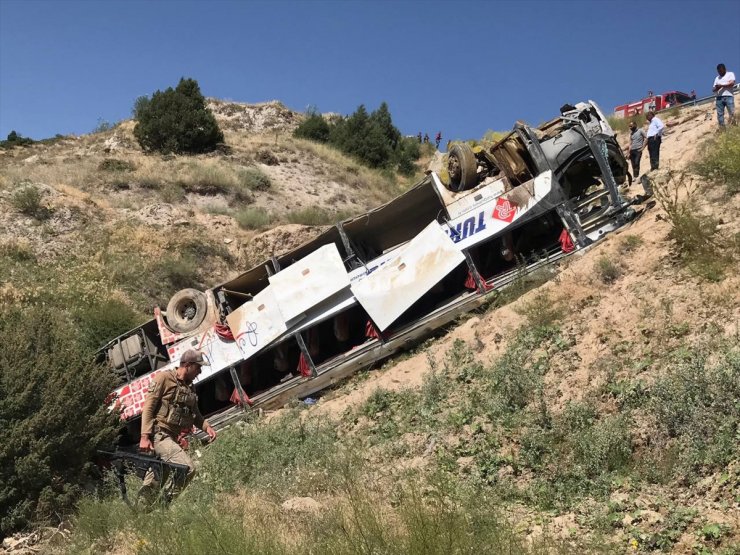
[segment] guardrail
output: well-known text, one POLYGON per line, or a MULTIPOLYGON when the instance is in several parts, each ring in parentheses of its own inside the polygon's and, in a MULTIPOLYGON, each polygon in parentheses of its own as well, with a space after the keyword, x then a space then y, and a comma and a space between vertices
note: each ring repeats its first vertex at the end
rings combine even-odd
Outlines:
MULTIPOLYGON (((706 97, 674 106, 661 110, 655 113, 659 113, 671 110, 674 108, 679 108, 679 110, 686 107, 691 107, 699 105, 707 104, 714 101, 717 98, 716 95, 711 95, 706 97)), ((733 88, 733 96, 737 96, 740 92, 740 84, 736 84, 733 88)))
MULTIPOLYGON (((716 95, 713 94, 705 97, 699 98, 695 100, 679 104, 662 109, 655 112, 657 114, 669 111, 675 108, 681 109, 683 108, 697 106, 705 104, 712 102, 716 99, 716 95)), ((733 95, 738 95, 740 92, 740 83, 734 86, 733 91, 733 95)), ((645 113, 644 110, 641 114, 645 113)), ((625 119, 629 119, 626 116, 625 119)))

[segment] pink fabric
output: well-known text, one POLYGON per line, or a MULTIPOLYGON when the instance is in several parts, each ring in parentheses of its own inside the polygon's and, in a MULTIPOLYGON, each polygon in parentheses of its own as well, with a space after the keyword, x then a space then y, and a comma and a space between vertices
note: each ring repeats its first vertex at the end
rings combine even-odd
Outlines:
MULTIPOLYGON (((235 405, 241 405, 241 399, 236 388, 234 388, 230 398, 230 402, 235 405)), ((244 398, 246 402, 249 406, 253 406, 253 402, 244 391, 244 398)))

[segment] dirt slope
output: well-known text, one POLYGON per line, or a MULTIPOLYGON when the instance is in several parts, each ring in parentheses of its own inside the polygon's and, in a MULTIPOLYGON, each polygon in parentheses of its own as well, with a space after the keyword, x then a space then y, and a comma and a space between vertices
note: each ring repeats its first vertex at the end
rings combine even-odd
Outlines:
MULTIPOLYGON (((610 379, 639 377, 647 382, 657 378, 651 366, 635 368, 618 363, 628 345, 630 358, 649 360, 710 334, 736 339, 740 334, 740 276, 735 268, 717 283, 696 278, 677 263, 672 243, 667 238, 670 226, 660 205, 652 205, 630 225, 559 266, 557 278, 504 307, 471 315, 450 330, 445 336, 321 396, 304 414, 332 419, 360 406, 378 389, 394 391, 420 388, 429 370, 430 359, 440 365, 455 341, 464 341, 483 362, 504 354, 517 329, 528 324, 532 304, 541 297, 564 314, 559 325, 569 347, 554 355, 546 380, 545 401, 553 414, 603 387, 610 379), (606 284, 599 276, 599 261, 606 257, 621 270, 615 280, 606 284)), ((228 191, 215 193, 198 185, 208 181, 181 158, 145 157, 131 142, 131 124, 125 124, 110 132, 0 153, 0 242, 25 241, 40 255, 59 259, 75 249, 89 227, 112 235, 126 228, 126 237, 150 257, 162 256, 171 246, 163 236, 190 234, 223 246, 234 258, 213 266, 203 282, 211 283, 243 268, 248 261, 306 240, 318 229, 306 226, 281 226, 261 234, 239 228, 232 214, 214 213, 213 206, 228 207, 228 191), (40 187, 53 214, 42 226, 10 208, 10 196, 23 179, 40 187), (175 199, 167 197, 170 181, 152 190, 147 184, 162 172, 195 186, 175 199), (111 158, 132 162, 137 168, 121 177, 100 172, 100 163, 111 158)), ((253 205, 284 210, 316 205, 358 209, 375 203, 377 191, 362 190, 369 182, 354 163, 281 135, 251 134, 281 113, 280 108, 269 104, 256 115, 239 106, 214 108, 220 118, 230 118, 225 130, 231 151, 197 159, 227 182, 236 167, 257 166, 274 180, 273 189, 254 193, 253 205), (278 158, 276 165, 263 151, 278 158)), ((730 541, 740 535, 740 507, 724 476, 712 474, 695 486, 654 485, 636 491, 627 484, 613 493, 610 502, 623 508, 624 520, 613 532, 614 541, 626 547, 634 529, 651 530, 668 519, 672 503, 696 509, 703 519, 728 526, 730 541)), ((716 131, 712 106, 691 108, 670 119, 661 151, 661 172, 688 169, 701 142, 716 131)), ((586 509, 561 514, 536 512, 528 506, 516 505, 508 508, 523 532, 533 537, 546 532, 565 538, 590 535, 586 509)), ((698 213, 721 218, 720 234, 728 238, 740 232, 740 196, 728 197, 718 188, 703 184, 703 193, 695 207, 698 213)), ((433 447, 425 437, 414 438, 419 448, 390 461, 371 449, 365 456, 388 477, 409 468, 423 468, 433 463, 433 447)), ((692 553, 696 530, 683 531, 672 549, 679 553, 692 553)), ((461 436, 442 438, 451 444, 471 441, 473 432, 467 427, 461 436)), ((638 447, 650 441, 639 422, 633 440, 638 447)), ((614 411, 613 400, 604 396, 598 408, 607 413, 614 411)), ((362 422, 342 432, 350 436, 363 434, 362 422)), ((740 476, 738 464, 727 469, 727 476, 740 476)), ((462 471, 469 462, 462 456, 456 463, 462 471)), ((642 192, 635 184, 627 195, 642 192)))
MULTIPOLYGON (((547 405, 555 415, 568 404, 604 387, 607 381, 630 377, 630 371, 616 365, 615 354, 622 345, 631 345, 630 357, 648 359, 690 343, 712 326, 730 340, 740 335, 740 274, 735 267, 723 280, 715 283, 697 279, 678 266, 668 236, 670 226, 660 205, 651 205, 638 220, 560 266, 558 277, 507 306, 470 317, 440 339, 426 344, 413 353, 322 397, 307 413, 337 418, 365 402, 377 390, 401 391, 407 388, 419 389, 429 369, 430 359, 440 366, 453 343, 461 339, 476 352, 481 360, 492 360, 501 355, 517 328, 526 324, 527 307, 539 296, 565 312, 561 327, 564 336, 571 339, 572 347, 554 358, 552 368, 545 377, 547 405), (598 276, 597 262, 604 257, 616 262, 622 274, 608 286, 598 276), (640 238, 637 248, 625 248, 627 236, 640 238)), ((674 490, 658 487, 636 492, 615 492, 614 502, 630 500, 627 506, 642 516, 644 527, 661 524, 667 516, 666 498, 697 510, 701 518, 728 526, 737 541, 740 530, 740 508, 730 492, 722 492, 722 478, 716 476, 705 479, 699 487, 674 490)), ((661 152, 661 171, 652 176, 660 179, 669 170, 687 170, 698 152, 698 145, 717 131, 713 107, 695 107, 668 121, 661 152)), ((579 537, 590 534, 581 514, 571 512, 542 520, 542 514, 523 508, 517 517, 532 535, 541 534, 544 526, 558 537, 579 537)), ((720 231, 727 238, 740 231, 740 197, 728 197, 718 188, 706 187, 703 200, 695 209, 700 213, 721 218, 720 231)), ((423 467, 434 460, 433 450, 429 445, 420 456, 393 461, 373 460, 391 474, 404 467, 423 467)), ((672 548, 675 553, 691 553, 695 536, 686 531, 672 548)), ((629 525, 624 525, 612 538, 619 543, 627 545, 629 525)), ((639 377, 648 382, 656 378, 648 367, 639 377)), ((626 194, 633 195, 643 192, 636 184, 626 194)), ((636 443, 649 441, 638 429, 636 443)), ((451 441, 473 441, 465 436, 451 441)), ((608 401, 601 409, 610 411, 608 401)), ((642 165, 648 164, 646 151, 642 165)))
MULTIPOLYGON (((665 240, 670 227, 658 206, 648 209, 641 218, 584 253, 568 260, 556 279, 527 294, 510 305, 481 316, 474 316, 431 346, 429 350, 439 358, 455 339, 480 342, 480 354, 484 357, 494 357, 506 347, 506 337, 525 321, 515 310, 543 291, 550 293, 556 303, 564 303, 574 311, 569 323, 579 334, 578 356, 581 362, 581 371, 565 378, 559 387, 569 387, 577 397, 580 386, 587 385, 589 377, 582 369, 591 365, 605 349, 601 336, 614 332, 619 338, 634 340, 642 334, 637 323, 643 318, 640 310, 655 304, 661 297, 674 299, 672 313, 676 319, 708 317, 721 322, 727 333, 733 333, 740 320, 740 301, 735 293, 740 289, 740 276, 736 273, 719 284, 701 283, 677 276, 671 270, 670 244, 665 240), (594 262, 604 254, 618 255, 619 238, 626 234, 639 236, 645 242, 638 250, 622 260, 626 270, 623 277, 611 287, 606 287, 595 277, 594 262), (729 303, 719 314, 714 306, 708 308, 706 299, 724 297, 729 303), (584 312, 577 308, 585 304, 589 307, 584 312)), ((696 155, 698 143, 717 131, 713 106, 689 109, 675 120, 667 120, 668 125, 661 149, 661 165, 663 169, 685 170, 696 155)), ((428 366, 425 354, 421 353, 372 375, 353 391, 319 403, 313 410, 333 413, 364 399, 373 390, 379 387, 391 389, 419 385, 428 366)), ((736 197, 728 200, 723 226, 728 231, 740 229, 740 222, 736 216, 740 200, 736 197)), ((640 184, 635 184, 625 193, 632 196, 642 193, 640 184)), ((649 164, 646 151, 643 157, 643 165, 649 164)))
POLYGON ((197 286, 207 287, 243 272, 253 263, 303 242, 322 229, 321 225, 371 209, 399 193, 406 183, 363 167, 329 147, 292 138, 292 132, 304 117, 277 102, 249 105, 210 99, 209 104, 224 131, 226 147, 217 152, 196 156, 162 156, 142 153, 133 135, 134 121, 124 121, 106 131, 80 136, 68 136, 0 152, 0 244, 28 247, 36 258, 49 262, 74 252, 86 257, 91 255, 83 250, 90 242, 86 234, 115 238, 126 227, 140 252, 172 253, 175 237, 223 254, 203 265, 197 286), (13 205, 13 196, 21 189, 36 188, 41 194, 44 217, 25 214, 13 205), (278 225, 281 229, 255 239, 262 229, 278 225), (310 222, 309 226, 294 224, 310 222))

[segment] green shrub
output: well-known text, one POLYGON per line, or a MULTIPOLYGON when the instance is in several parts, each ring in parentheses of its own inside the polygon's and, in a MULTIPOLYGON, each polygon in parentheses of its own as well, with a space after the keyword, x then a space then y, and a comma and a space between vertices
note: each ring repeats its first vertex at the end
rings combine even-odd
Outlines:
POLYGON ((114 128, 115 126, 106 120, 102 118, 98 118, 96 125, 91 132, 92 134, 107 132, 114 128))
POLYGON ((311 140, 318 142, 324 143, 329 140, 330 132, 330 126, 326 119, 313 107, 308 110, 305 120, 295 129, 294 134, 295 137, 311 140))
POLYGON ((149 310, 153 303, 165 306, 173 293, 181 289, 191 287, 202 287, 200 280, 202 270, 210 261, 199 259, 187 252, 179 252, 179 247, 175 246, 171 249, 173 254, 158 258, 139 257, 137 253, 125 250, 104 255, 104 261, 108 278, 116 286, 127 293, 133 301, 136 308, 142 310, 149 310))
POLYGON ((404 432, 418 427, 419 419, 417 418, 423 408, 423 402, 418 394, 409 390, 392 391, 381 388, 377 388, 359 408, 357 413, 366 417, 369 421, 368 440, 372 444, 396 441, 404 432))
POLYGON ((642 245, 644 241, 640 236, 634 235, 625 235, 620 239, 619 246, 619 252, 622 254, 626 254, 635 251, 638 247, 642 245))
POLYGON ((549 354, 547 350, 548 343, 556 338, 558 329, 551 327, 532 328, 520 329, 501 358, 497 359, 483 376, 489 416, 494 421, 501 416, 514 413, 522 409, 535 399, 536 395, 542 388, 543 377, 549 366, 549 354))
POLYGON ((553 266, 549 264, 540 267, 536 270, 532 272, 527 272, 525 264, 518 262, 516 277, 511 283, 504 287, 492 303, 491 308, 497 308, 511 303, 528 292, 549 281, 556 272, 553 266))
POLYGON ((98 170, 102 171, 115 172, 128 172, 133 171, 137 168, 132 162, 124 160, 112 158, 106 158, 98 165, 98 170))
POLYGON ((330 554, 445 555, 451 553, 504 553, 511 554, 592 552, 572 538, 562 544, 553 541, 546 534, 525 539, 500 512, 498 500, 488 492, 467 487, 456 480, 405 480, 394 487, 391 499, 381 493, 359 472, 358 461, 351 458, 337 469, 339 495, 319 511, 299 514, 281 509, 279 505, 262 501, 253 509, 248 504, 239 504, 241 499, 251 500, 249 490, 230 501, 213 501, 192 497, 165 510, 145 515, 129 511, 122 502, 85 500, 81 505, 79 517, 75 520, 67 553, 114 552, 124 541, 127 547, 145 555, 172 553, 195 555, 215 551, 226 554, 273 554, 322 553, 330 554))
POLYGON ((240 227, 247 229, 251 229, 255 230, 264 228, 268 226, 272 223, 272 216, 266 209, 259 207, 248 207, 238 211, 234 216, 240 227))
POLYGON ((185 164, 185 172, 177 180, 176 184, 182 187, 184 191, 201 195, 208 195, 229 194, 234 186, 234 178, 233 173, 226 168, 219 165, 211 164, 201 164, 197 161, 190 161, 185 164))
POLYGON ((146 189, 155 190, 159 190, 159 195, 164 202, 172 204, 184 201, 186 198, 186 190, 179 184, 169 184, 162 186, 162 184, 154 181, 149 181, 145 182, 139 182, 140 187, 146 183, 146 189))
POLYGON ((529 324, 534 327, 543 327, 552 325, 563 317, 563 309, 557 304, 553 302, 548 293, 546 291, 535 294, 534 298, 515 311, 526 317, 529 324))
POLYGON ((108 413, 104 400, 115 384, 113 375, 93 363, 93 355, 71 320, 56 306, 4 306, 0 316, 0 334, 3 338, 3 347, 0 351, 0 421, 3 427, 4 440, 0 445, 0 537, 38 522, 57 521, 73 507, 89 474, 91 460, 96 449, 111 442, 115 434, 115 417, 108 413))
POLYGON ((361 414, 371 418, 375 418, 379 415, 391 409, 396 398, 396 394, 389 390, 381 388, 376 388, 370 395, 360 409, 361 414))
POLYGON ((607 416, 579 430, 567 429, 573 434, 571 439, 574 443, 574 460, 576 465, 580 466, 587 477, 594 479, 605 473, 620 469, 629 462, 632 450, 629 423, 624 415, 617 415, 613 416, 607 416))
POLYGON ((360 105, 354 113, 347 117, 328 122, 314 110, 310 111, 307 117, 295 132, 295 136, 321 142, 327 142, 336 148, 360 161, 371 168, 388 169, 397 169, 406 175, 412 174, 414 170, 413 161, 420 157, 420 149, 417 141, 403 139, 399 130, 394 126, 387 103, 382 102, 378 109, 369 114, 364 105, 360 105))
POLYGON ((214 204, 209 204, 204 209, 208 214, 217 215, 232 215, 233 211, 228 207, 218 205, 214 204))
POLYGON ((376 168, 386 167, 391 160, 393 153, 400 139, 400 133, 392 124, 387 104, 383 102, 378 109, 370 115, 362 104, 350 117, 337 121, 331 130, 330 141, 336 147, 371 167, 376 168))
POLYGON ((140 116, 147 108, 149 104, 150 100, 148 96, 143 95, 136 98, 136 99, 132 108, 131 114, 134 119, 138 120, 140 116))
POLYGON ((605 284, 609 284, 615 282, 622 274, 622 269, 608 257, 604 255, 599 258, 596 262, 595 269, 597 277, 605 284))
POLYGON ((740 405, 737 401, 740 397, 740 353, 730 345, 716 349, 681 351, 673 356, 667 372, 655 383, 650 392, 649 412, 653 415, 663 439, 655 445, 655 449, 664 449, 667 444, 676 443, 678 450, 677 467, 685 476, 696 475, 698 471, 708 471, 721 468, 740 455, 737 431, 740 427, 740 405))
POLYGON ((655 197, 667 214, 671 229, 668 237, 675 242, 679 256, 689 269, 697 275, 712 281, 720 281, 723 277, 725 268, 732 260, 732 254, 727 252, 718 244, 717 233, 717 220, 697 213, 696 207, 698 200, 698 185, 688 176, 681 173, 669 172, 666 181, 654 183, 655 197))
POLYGON ((36 257, 30 245, 26 243, 11 240, 9 241, 0 243, 0 257, 4 258, 17 263, 36 261, 36 257))
POLYGON ((316 419, 303 421, 294 414, 288 414, 266 424, 246 425, 220 434, 218 443, 210 447, 203 457, 198 487, 212 491, 232 491, 241 487, 264 492, 276 496, 288 492, 305 494, 332 477, 320 471, 329 466, 337 451, 337 432, 330 422, 322 422, 316 419))
POLYGON ((177 290, 197 285, 199 279, 202 262, 195 257, 188 253, 181 253, 180 257, 174 255, 160 259, 153 269, 154 273, 149 278, 163 284, 169 284, 171 290, 177 290))
POLYGON ((42 202, 42 193, 35 185, 27 185, 15 191, 11 197, 11 204, 20 212, 28 216, 41 220, 48 218, 50 214, 49 209, 44 206, 42 202))
POLYGON ((80 340, 88 351, 93 351, 98 349, 108 341, 133 328, 142 323, 142 318, 136 311, 119 300, 111 299, 102 299, 83 303, 73 311, 73 316, 80 334, 80 340))
POLYGON ((413 175, 416 169, 414 162, 420 158, 421 154, 421 146, 415 138, 409 137, 405 137, 399 140, 398 147, 395 151, 394 157, 394 161, 400 173, 407 176, 413 175))
POLYGON ((270 178, 258 168, 254 167, 239 169, 238 175, 239 181, 239 186, 244 187, 252 191, 268 191, 272 186, 270 178))
POLYGON ((740 192, 740 127, 730 126, 725 132, 710 140, 704 148, 701 157, 694 167, 698 174, 708 179, 723 184, 732 195, 740 192))
POLYGON ((0 148, 9 149, 18 146, 24 146, 33 144, 35 141, 29 138, 23 137, 15 131, 13 129, 8 135, 6 140, 0 142, 0 148))
POLYGON ((169 88, 164 91, 156 91, 148 101, 137 100, 134 110, 137 123, 134 129, 134 134, 141 147, 146 151, 154 151, 164 153, 198 153, 212 151, 224 138, 214 116, 207 108, 198 84, 195 80, 182 78, 175 89, 169 88))
POLYGON ((594 407, 587 403, 570 403, 561 414, 553 417, 550 425, 534 424, 522 438, 521 463, 537 472, 536 478, 530 488, 530 494, 538 504, 546 508, 571 506, 573 502, 585 495, 602 495, 608 492, 612 474, 622 469, 630 462, 632 451, 629 423, 624 415, 607 416, 600 419, 594 407))
POLYGON ((286 219, 290 223, 315 226, 332 224, 337 221, 337 216, 328 210, 318 206, 312 206, 305 208, 291 211, 286 214, 286 219))
POLYGON ((280 165, 280 161, 276 155, 268 150, 264 149, 259 151, 255 157, 255 160, 260 163, 270 166, 280 165))
POLYGON ((445 379, 437 369, 435 364, 432 363, 430 358, 430 368, 423 378, 420 394, 422 408, 428 412, 438 412, 445 396, 445 379))
POLYGON ((410 554, 441 555, 452 553, 498 553, 519 554, 530 552, 565 552, 555 548, 547 538, 539 538, 528 546, 522 537, 517 536, 503 517, 498 512, 497 501, 486 491, 471 491, 454 481, 445 483, 416 483, 404 484, 397 488, 395 509, 382 510, 385 499, 371 491, 356 479, 352 479, 345 487, 347 501, 327 512, 310 527, 311 537, 304 547, 319 553, 382 553, 392 555, 410 554))

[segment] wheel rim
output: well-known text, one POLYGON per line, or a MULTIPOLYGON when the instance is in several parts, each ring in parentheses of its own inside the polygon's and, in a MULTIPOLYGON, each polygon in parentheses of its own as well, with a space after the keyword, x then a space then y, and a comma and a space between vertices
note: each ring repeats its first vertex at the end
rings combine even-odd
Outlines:
POLYGON ((452 183, 458 183, 461 178, 461 164, 456 156, 450 156, 448 163, 448 172, 450 179, 452 183))
POLYGON ((195 317, 197 312, 197 308, 194 302, 189 299, 178 306, 177 314, 180 318, 185 320, 192 321, 195 317))

